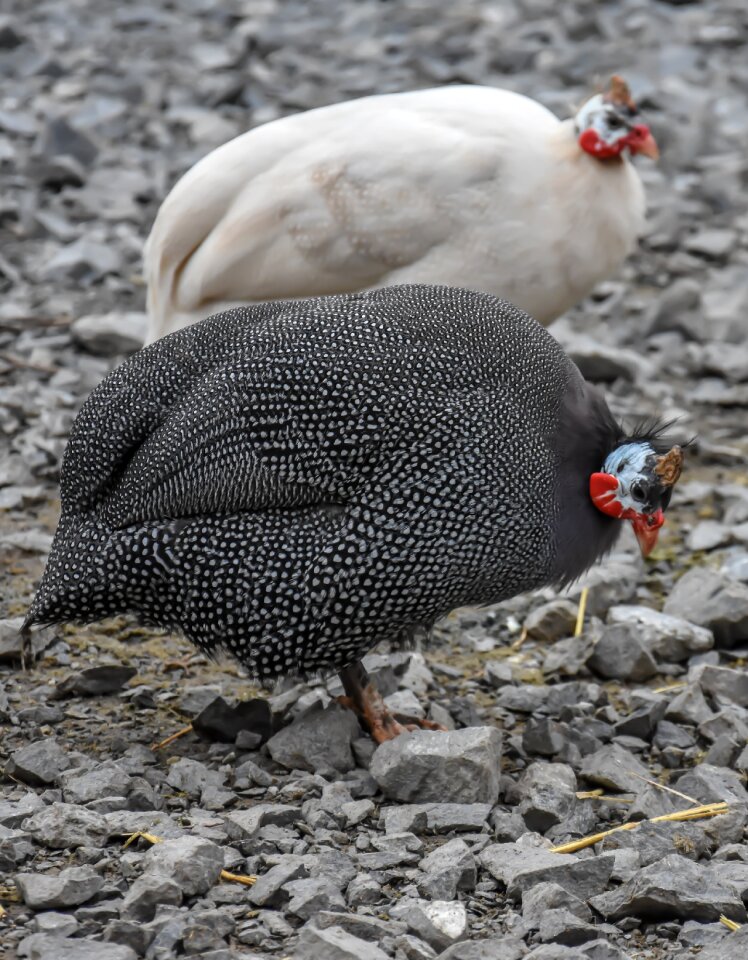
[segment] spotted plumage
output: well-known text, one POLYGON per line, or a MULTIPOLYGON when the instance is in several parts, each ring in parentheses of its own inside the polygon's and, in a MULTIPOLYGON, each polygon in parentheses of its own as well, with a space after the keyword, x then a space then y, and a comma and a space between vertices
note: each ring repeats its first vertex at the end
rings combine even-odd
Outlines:
POLYGON ((521 311, 493 297, 450 288, 405 286, 346 296, 256 305, 215 316, 149 346, 119 367, 92 393, 75 422, 61 472, 62 515, 46 570, 26 622, 89 621, 124 612, 184 634, 207 653, 224 647, 260 678, 338 670, 362 657, 379 640, 407 638, 457 606, 490 603, 545 584, 572 579, 612 545, 621 525, 593 508, 586 485, 621 436, 605 404, 546 330, 521 311))

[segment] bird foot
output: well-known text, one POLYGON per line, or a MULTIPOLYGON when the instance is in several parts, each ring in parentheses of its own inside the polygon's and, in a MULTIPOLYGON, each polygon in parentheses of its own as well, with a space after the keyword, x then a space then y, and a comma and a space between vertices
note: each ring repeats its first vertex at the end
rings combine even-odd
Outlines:
POLYGON ((353 696, 342 696, 337 698, 340 704, 354 711, 375 741, 380 744, 393 739, 402 733, 419 729, 435 731, 447 731, 446 727, 433 721, 390 711, 385 704, 381 695, 373 683, 369 683, 353 696))
POLYGON ((180 659, 176 659, 165 661, 162 665, 162 671, 165 672, 175 670, 182 670, 186 676, 189 675, 189 669, 194 665, 198 663, 204 663, 205 661, 199 653, 192 653, 180 659))

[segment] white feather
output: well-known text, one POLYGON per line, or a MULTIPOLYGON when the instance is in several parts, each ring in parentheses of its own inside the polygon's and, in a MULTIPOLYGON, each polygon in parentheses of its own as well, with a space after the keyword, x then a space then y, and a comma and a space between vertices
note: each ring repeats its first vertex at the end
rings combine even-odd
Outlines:
POLYGON ((640 180, 629 160, 602 164, 578 147, 573 121, 561 121, 538 103, 512 92, 477 86, 457 86, 400 94, 369 97, 297 114, 254 129, 208 154, 179 181, 160 208, 145 250, 150 342, 196 320, 242 302, 353 291, 404 282, 425 282, 461 286, 495 294, 516 303, 543 323, 549 323, 616 270, 633 247, 644 223, 644 195, 640 180))

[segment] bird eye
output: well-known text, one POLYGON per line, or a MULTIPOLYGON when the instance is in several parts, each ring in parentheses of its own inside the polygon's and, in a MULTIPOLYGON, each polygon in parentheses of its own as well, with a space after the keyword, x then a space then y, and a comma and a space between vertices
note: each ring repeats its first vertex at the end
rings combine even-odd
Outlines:
POLYGON ((623 121, 615 114, 611 114, 608 119, 608 123, 611 129, 615 129, 619 128, 623 125, 623 121))
POLYGON ((631 493, 634 499, 640 502, 646 500, 646 493, 643 486, 639 481, 635 481, 631 486, 631 493))

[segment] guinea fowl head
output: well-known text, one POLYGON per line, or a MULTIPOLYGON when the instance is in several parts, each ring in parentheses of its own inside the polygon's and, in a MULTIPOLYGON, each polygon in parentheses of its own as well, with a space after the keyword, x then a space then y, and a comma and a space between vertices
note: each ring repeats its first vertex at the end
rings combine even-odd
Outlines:
POLYGON ((590 479, 590 494, 597 509, 609 516, 631 522, 642 553, 646 557, 654 548, 661 528, 665 521, 664 512, 669 504, 673 488, 680 475, 683 462, 683 452, 680 446, 673 446, 664 452, 655 438, 625 439, 607 456, 600 472, 593 473, 590 479))
POLYGON ((638 122, 639 114, 626 83, 618 76, 613 76, 605 93, 595 95, 582 106, 574 120, 579 146, 587 153, 599 160, 609 160, 620 157, 625 149, 632 155, 640 153, 657 160, 660 152, 647 124, 638 122))

